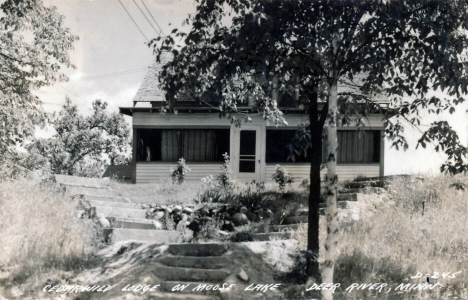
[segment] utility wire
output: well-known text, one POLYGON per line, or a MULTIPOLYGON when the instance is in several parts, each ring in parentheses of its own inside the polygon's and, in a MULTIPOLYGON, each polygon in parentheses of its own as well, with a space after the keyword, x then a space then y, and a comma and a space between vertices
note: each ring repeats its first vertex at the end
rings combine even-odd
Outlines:
POLYGON ((136 2, 135 0, 132 0, 138 8, 148 22, 151 26, 155 32, 158 36, 162 36, 160 34, 155 28, 151 22, 147 17, 146 15, 140 7, 136 2))
POLYGON ((83 77, 75 80, 70 80, 70 82, 75 82, 87 80, 98 79, 102 79, 104 78, 117 76, 128 75, 136 73, 143 72, 148 70, 148 68, 142 68, 140 69, 131 70, 125 71, 112 73, 97 75, 87 77, 83 77))
POLYGON ((161 32, 165 37, 167 37, 161 28, 158 23, 155 19, 154 17, 146 5, 144 1, 145 0, 141 0, 141 1, 150 15, 157 26, 161 32))
POLYGON ((72 94, 79 99, 84 102, 86 102, 86 100, 85 100, 70 90, 66 88, 61 84, 59 82, 58 86, 62 88, 72 94))
POLYGON ((121 0, 118 0, 121 5, 127 13, 133 22, 140 32, 144 37, 147 41, 149 44, 149 39, 145 36, 143 32, 137 24, 131 15, 122 3, 121 0))

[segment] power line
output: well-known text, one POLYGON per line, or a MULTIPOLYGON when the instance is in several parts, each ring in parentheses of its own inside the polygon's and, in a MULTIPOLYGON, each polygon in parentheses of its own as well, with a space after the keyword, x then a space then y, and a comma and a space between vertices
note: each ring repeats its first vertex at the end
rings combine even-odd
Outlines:
POLYGON ((118 0, 121 5, 127 13, 133 22, 140 32, 144 37, 147 41, 149 44, 149 39, 145 36, 143 32, 137 24, 131 15, 122 3, 121 0, 118 0))
POLYGON ((144 0, 141 0, 141 1, 150 15, 157 26, 160 30, 162 34, 166 37, 165 33, 163 31, 148 8, 145 3, 144 0))
POLYGON ((160 32, 159 34, 153 25, 147 17, 146 15, 140 7, 136 2, 135 0, 132 0, 141 12, 145 18, 151 26, 157 35, 160 36, 160 32))
POLYGON ((148 70, 148 68, 141 68, 139 69, 130 70, 124 71, 111 73, 84 77, 74 80, 70 80, 70 82, 76 82, 80 81, 96 79, 100 79, 104 78, 117 76, 128 75, 136 73, 143 72, 148 70))
POLYGON ((61 84, 59 82, 58 86, 59 86, 67 91, 72 94, 79 99, 84 102, 86 102, 86 100, 85 100, 70 90, 66 88, 61 84))

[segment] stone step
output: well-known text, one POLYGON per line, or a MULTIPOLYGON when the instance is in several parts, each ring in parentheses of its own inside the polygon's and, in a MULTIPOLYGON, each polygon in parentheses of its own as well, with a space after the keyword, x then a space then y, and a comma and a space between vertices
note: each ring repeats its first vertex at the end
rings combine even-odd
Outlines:
POLYGON ((110 182, 108 179, 92 178, 74 176, 64 175, 54 175, 56 182, 60 184, 80 185, 85 186, 109 186, 110 182))
POLYGON ((282 224, 283 225, 297 224, 304 223, 308 222, 308 215, 302 215, 300 216, 292 216, 285 218, 282 224))
POLYGON ((230 275, 230 271, 225 270, 221 269, 206 269, 188 268, 174 267, 160 266, 154 268, 154 275, 158 277, 169 281, 190 282, 209 282, 213 283, 222 282, 230 275))
POLYGON ((280 232, 260 233, 256 233, 252 235, 254 241, 266 241, 279 240, 283 240, 290 239, 292 236, 292 232, 282 231, 284 232, 280 232))
POLYGON ((279 225, 271 225, 269 229, 271 233, 272 232, 276 232, 291 231, 296 230, 303 226, 307 226, 309 224, 307 223, 302 223, 300 224, 279 225))
POLYGON ((161 289, 164 291, 175 293, 187 294, 191 293, 192 294, 202 294, 219 295, 220 293, 219 288, 223 288, 222 284, 219 285, 211 283, 193 282, 166 281, 161 283, 161 289), (182 285, 187 286, 182 289, 177 289, 179 287, 182 285), (176 288, 177 291, 173 291, 173 288, 176 288), (215 290, 212 289, 215 288, 215 290))
POLYGON ((113 228, 119 228, 136 229, 155 230, 157 229, 154 224, 153 220, 148 219, 134 218, 108 218, 113 228))
POLYGON ((385 186, 385 182, 383 181, 360 181, 358 182, 351 182, 344 185, 345 188, 352 189, 358 188, 375 187, 383 187, 385 186))
MULTIPOLYGON (((165 292, 159 291, 161 292, 155 292, 148 294, 144 294, 147 295, 144 299, 151 300, 216 300, 221 299, 221 298, 215 295, 209 295, 197 294, 200 292, 195 292, 192 294, 185 294, 174 292, 165 292)), ((133 298, 128 298, 131 299, 135 299, 133 298)))
POLYGON ((356 193, 349 193, 345 194, 339 194, 337 198, 337 201, 358 201, 359 197, 360 194, 356 193))
POLYGON ((211 256, 221 256, 229 249, 229 245, 227 244, 215 243, 217 244, 210 244, 179 244, 169 245, 168 251, 173 255, 188 256, 196 256, 200 257, 211 256))
POLYGON ((114 228, 112 229, 105 229, 104 232, 105 241, 108 243, 114 243, 124 241, 128 241, 132 240, 149 242, 154 243, 168 244, 173 243, 182 243, 182 237, 181 232, 177 231, 163 230, 132 229, 122 228, 114 228))
POLYGON ((228 260, 223 256, 180 256, 176 255, 174 256, 165 256, 161 257, 158 261, 162 264, 172 267, 199 268, 197 269, 219 269, 224 267, 228 265, 228 260))
MULTIPOLYGON (((345 209, 349 208, 354 204, 352 203, 356 203, 356 201, 337 201, 337 208, 345 209)), ((325 203, 320 203, 320 208, 326 208, 327 206, 327 204, 325 203)))
POLYGON ((339 194, 350 194, 357 193, 368 194, 377 193, 377 194, 381 193, 384 189, 385 188, 377 187, 370 187, 366 188, 359 188, 343 189, 339 191, 339 194))
POLYGON ((107 217, 112 218, 126 218, 145 219, 146 217, 146 210, 140 209, 129 208, 125 208, 106 206, 93 206, 88 210, 90 210, 89 214, 91 218, 96 216, 96 214, 102 213, 107 219, 107 217))
POLYGON ((100 201, 115 202, 128 203, 132 203, 129 199, 121 197, 115 196, 94 195, 83 194, 76 194, 71 197, 79 200, 92 201, 100 201))
POLYGON ((99 206, 104 206, 118 208, 126 208, 137 209, 141 209, 139 205, 135 203, 119 202, 108 201, 92 200, 81 200, 82 203, 86 206, 90 206, 94 207, 99 206))
POLYGON ((109 188, 99 187, 84 187, 76 186, 64 185, 65 191, 70 195, 74 195, 81 194, 97 196, 117 196, 115 192, 109 188))

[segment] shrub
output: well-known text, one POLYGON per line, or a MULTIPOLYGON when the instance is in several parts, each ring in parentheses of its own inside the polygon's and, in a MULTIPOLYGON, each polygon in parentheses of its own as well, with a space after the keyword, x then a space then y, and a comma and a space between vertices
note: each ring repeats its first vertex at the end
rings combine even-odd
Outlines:
POLYGON ((185 177, 191 170, 186 164, 184 158, 180 158, 178 162, 177 161, 177 165, 175 168, 171 169, 172 173, 171 178, 172 176, 173 183, 176 183, 181 184, 184 182, 185 178, 185 177))
POLYGON ((292 184, 294 180, 291 174, 286 172, 286 169, 280 166, 281 165, 276 165, 275 171, 272 177, 273 179, 279 186, 280 191, 284 191, 286 184, 292 184))
POLYGON ((222 167, 221 168, 221 172, 217 177, 219 185, 224 188, 227 189, 232 188, 234 184, 232 168, 231 167, 230 158, 227 152, 223 155, 224 159, 224 163, 222 167))

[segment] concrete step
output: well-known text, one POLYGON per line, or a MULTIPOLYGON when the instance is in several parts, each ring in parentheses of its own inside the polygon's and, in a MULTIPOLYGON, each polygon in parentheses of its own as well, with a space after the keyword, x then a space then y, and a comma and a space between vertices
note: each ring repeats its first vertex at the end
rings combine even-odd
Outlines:
POLYGON ((168 251, 173 255, 188 256, 196 256, 200 257, 209 256, 220 256, 224 254, 229 248, 229 244, 224 244, 218 243, 214 244, 210 244, 177 244, 169 245, 168 251))
POLYGON ((104 206, 118 208, 126 208, 137 209, 141 209, 140 205, 136 204, 137 203, 117 202, 110 201, 90 200, 79 200, 86 206, 90 206, 94 207, 99 206, 104 206))
POLYGON ((66 192, 70 195, 74 195, 81 194, 99 196, 118 196, 115 191, 111 190, 110 188, 100 187, 85 187, 77 186, 63 185, 63 188, 64 186, 66 192))
POLYGON ((283 225, 297 224, 304 223, 308 222, 308 215, 302 215, 300 216, 292 216, 285 218, 282 224, 283 225))
POLYGON ((345 194, 339 194, 337 198, 337 201, 358 201, 360 197, 361 194, 355 193, 349 193, 345 194))
POLYGON ((292 236, 292 232, 282 231, 284 232, 277 232, 263 233, 259 233, 253 234, 253 240, 256 241, 264 241, 279 240, 283 240, 290 239, 292 236))
POLYGON ((189 268, 173 267, 162 266, 154 268, 154 273, 157 277, 162 278, 169 281, 190 282, 204 282, 204 281, 213 283, 222 282, 230 275, 230 271, 219 269, 205 269, 189 268))
POLYGON ((386 182, 377 180, 378 181, 367 181, 351 182, 344 185, 345 188, 352 189, 358 188, 375 187, 384 187, 386 182))
POLYGON ((108 218, 113 228, 117 228, 138 229, 143 229, 147 230, 149 229, 156 230, 153 220, 148 219, 134 218, 108 218))
POLYGON ((174 292, 167 292, 160 291, 156 292, 153 292, 149 294, 144 294, 147 295, 144 299, 151 300, 216 300, 221 299, 221 298, 215 295, 207 295, 199 294, 199 292, 195 292, 192 294, 185 294, 174 292))
MULTIPOLYGON (((356 201, 337 201, 337 208, 346 209, 351 207, 353 203, 356 203, 356 201)), ((320 203, 320 208, 326 208, 327 206, 327 204, 325 203, 320 203)))
POLYGON ((92 178, 74 176, 64 175, 54 175, 56 182, 60 184, 78 185, 85 186, 109 186, 110 182, 108 179, 92 178))
POLYGON ((200 269, 219 269, 228 265, 228 261, 225 257, 221 256, 205 256, 207 257, 199 256, 180 256, 176 255, 174 256, 165 256, 161 257, 158 261, 162 264, 173 267, 197 268, 200 269))
POLYGON ((280 225, 271 225, 269 229, 271 233, 272 232, 276 232, 291 231, 296 230, 303 226, 307 226, 309 224, 307 223, 301 223, 299 224, 280 225))
POLYGON ((115 196, 94 195, 81 194, 74 194, 76 195, 72 195, 72 197, 79 200, 92 201, 100 201, 115 202, 128 203, 132 203, 129 199, 121 197, 115 196))
POLYGON ((118 218, 128 218, 145 219, 146 217, 146 210, 141 209, 125 208, 106 206, 92 206, 89 213, 90 217, 93 217, 97 215, 95 214, 102 213, 106 218, 108 217, 113 218, 111 217, 118 218))
POLYGON ((379 194, 380 193, 385 189, 381 187, 368 187, 366 188, 359 188, 343 189, 339 191, 339 194, 351 194, 356 193, 369 194, 375 193, 379 194))
POLYGON ((222 288, 222 285, 218 285, 211 283, 193 282, 189 282, 169 281, 165 281, 161 283, 161 289, 168 292, 186 294, 200 294, 219 295, 220 293, 219 288, 222 288), (179 287, 182 285, 187 286, 181 290, 173 291, 171 289, 179 287), (212 289, 215 288, 215 290, 212 289))
POLYGON ((173 243, 182 243, 182 237, 181 232, 177 231, 161 230, 133 229, 121 228, 114 228, 112 229, 105 229, 104 232, 105 241, 109 243, 114 243, 122 241, 131 241, 129 240, 144 241, 154 243, 168 244, 173 243))

